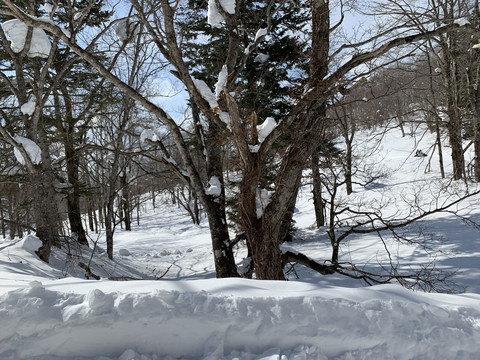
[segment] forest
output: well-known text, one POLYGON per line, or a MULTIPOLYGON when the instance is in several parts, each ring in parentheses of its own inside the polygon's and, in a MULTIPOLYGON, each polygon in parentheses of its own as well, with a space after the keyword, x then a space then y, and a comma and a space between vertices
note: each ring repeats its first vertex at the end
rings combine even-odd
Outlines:
POLYGON ((3 1, 0 10, 1 163, 0 192, 1 231, 5 239, 34 233, 43 243, 36 252, 40 259, 48 263, 52 248, 76 243, 95 248, 95 233, 104 232, 108 257, 114 259, 115 229, 129 230, 138 219, 141 203, 166 193, 189 214, 193 225, 208 220, 216 276, 282 280, 286 263, 299 263, 325 275, 336 273, 359 277, 372 284, 396 281, 408 287, 433 287, 437 279, 429 269, 400 274, 394 267, 375 275, 338 259, 340 246, 349 235, 386 232, 401 241, 400 229, 432 214, 444 211, 478 193, 474 185, 480 181, 480 42, 478 1, 435 0, 418 2, 387 0, 377 2, 339 1, 143 0, 121 1, 82 0, 52 1, 3 1), (381 128, 394 123, 407 137, 412 126, 425 126, 437 137, 430 154, 437 154, 442 178, 467 185, 437 189, 435 206, 422 206, 413 195, 407 213, 384 214, 382 204, 349 205, 338 201, 341 192, 351 195, 355 186, 366 187, 387 175, 368 161, 368 154, 355 153, 354 138, 361 130, 381 128), (324 228, 331 244, 331 257, 318 261, 295 251, 281 252, 281 244, 295 236, 294 212, 297 195, 305 180, 311 185, 317 228, 324 228), (233 251, 238 242, 246 243, 250 264, 239 270, 233 251), (465 153, 473 150, 474 157, 466 158, 465 153), (345 148, 337 146, 340 138, 345 148))

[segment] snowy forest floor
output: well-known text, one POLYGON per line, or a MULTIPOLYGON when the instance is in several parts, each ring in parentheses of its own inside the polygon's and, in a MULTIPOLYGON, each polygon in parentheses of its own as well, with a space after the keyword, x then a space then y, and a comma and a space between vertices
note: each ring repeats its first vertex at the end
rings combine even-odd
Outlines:
MULTIPOLYGON (((236 279, 215 279, 207 222, 194 226, 184 211, 158 197, 156 209, 150 201, 142 205, 141 223, 128 232, 117 228, 115 235, 115 261, 109 261, 104 250, 104 234, 90 234, 92 241, 99 241, 91 263, 92 272, 100 276, 101 280, 86 280, 78 262, 89 263, 91 249, 65 246, 54 250, 50 264, 43 263, 33 254, 40 244, 35 237, 0 241, 0 359, 71 360, 238 359, 276 360, 331 359, 479 359, 480 355, 480 230, 454 214, 438 213, 402 230, 402 234, 420 244, 399 243, 385 236, 383 243, 376 234, 351 235, 341 246, 340 261, 350 261, 367 271, 378 271, 390 263, 385 248, 385 243, 399 271, 435 263, 437 269, 452 273, 447 284, 450 295, 408 290, 396 284, 368 286, 362 281, 339 275, 321 275, 298 265, 288 273, 289 282, 236 279), (131 278, 146 279, 141 281, 117 281, 131 278)), ((412 199, 423 206, 441 202, 465 188, 464 183, 451 183, 437 200, 431 196, 448 183, 439 177, 437 153, 431 158, 431 171, 425 172, 432 151, 433 135, 417 129, 412 137, 402 137, 398 129, 380 136, 369 132, 359 134, 356 141, 358 153, 367 155, 362 164, 380 166, 387 175, 366 187, 357 186, 349 197, 342 194, 342 201, 356 203, 387 204, 382 211, 386 214, 408 212, 412 199), (416 148, 427 152, 429 157, 414 157, 416 148)), ((297 203, 295 217, 297 232, 294 242, 284 244, 284 248, 301 252, 320 262, 330 258, 330 246, 324 228, 316 229, 309 185, 306 178, 297 203)), ((480 223, 479 197, 470 199, 456 208, 457 214, 480 223)), ((245 246, 240 244, 236 253, 239 264, 246 254, 245 246)))

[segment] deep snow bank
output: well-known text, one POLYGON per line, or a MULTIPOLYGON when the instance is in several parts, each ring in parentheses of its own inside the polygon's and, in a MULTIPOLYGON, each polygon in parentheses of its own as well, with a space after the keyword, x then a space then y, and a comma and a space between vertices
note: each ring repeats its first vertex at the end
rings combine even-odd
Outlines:
POLYGON ((353 290, 341 288, 317 289, 311 284, 248 281, 239 279, 194 281, 159 282, 147 281, 139 283, 135 292, 127 283, 118 283, 118 291, 112 291, 112 282, 84 282, 83 288, 78 278, 43 283, 32 281, 28 286, 8 292, 0 296, 0 359, 71 359, 78 358, 103 359, 146 359, 183 358, 206 359, 363 359, 478 359, 480 352, 480 294, 449 295, 417 294, 392 285, 353 290))

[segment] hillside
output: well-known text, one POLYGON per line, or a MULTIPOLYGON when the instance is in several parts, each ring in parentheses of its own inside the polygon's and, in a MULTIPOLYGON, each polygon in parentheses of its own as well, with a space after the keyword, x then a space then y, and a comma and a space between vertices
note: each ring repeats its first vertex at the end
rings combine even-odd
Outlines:
MULTIPOLYGON (((40 242, 33 236, 0 242, 0 359, 67 360, 242 359, 274 360, 311 359, 479 359, 480 353, 480 234, 475 222, 480 223, 479 197, 473 197, 441 213, 435 213, 401 229, 401 241, 391 238, 388 232, 350 235, 342 244, 339 258, 369 272, 381 272, 392 265, 399 272, 431 267, 451 276, 438 287, 451 293, 430 293, 409 290, 395 284, 368 286, 363 280, 339 275, 322 275, 299 265, 289 270, 287 282, 261 281, 242 279, 215 279, 207 222, 194 226, 183 211, 159 196, 157 209, 150 202, 143 205, 140 222, 130 233, 117 228, 115 236, 115 261, 109 261, 105 253, 102 234, 90 234, 92 241, 98 241, 94 257, 88 248, 55 248, 50 265, 43 263, 33 254, 40 242), (91 271, 102 280, 84 280, 85 272, 77 263, 89 263, 91 257, 91 271)), ((353 194, 347 197, 341 188, 338 203, 378 205, 385 217, 404 218, 414 207, 425 209, 454 200, 466 191, 466 185, 440 179, 437 158, 431 147, 435 138, 427 131, 415 129, 412 137, 402 137, 399 130, 393 129, 385 133, 379 129, 357 134, 356 145, 366 157, 361 163, 368 169, 373 164, 385 174, 366 186, 355 185, 353 194), (417 148, 427 153, 428 157, 414 157, 417 148)), ((307 175, 296 206, 295 218, 297 230, 294 241, 284 244, 284 249, 301 252, 322 263, 330 257, 330 247, 325 228, 315 229, 309 181, 307 175)), ((245 245, 239 244, 236 260, 241 263, 246 253, 245 245)), ((476 190, 471 183, 468 191, 476 190)))

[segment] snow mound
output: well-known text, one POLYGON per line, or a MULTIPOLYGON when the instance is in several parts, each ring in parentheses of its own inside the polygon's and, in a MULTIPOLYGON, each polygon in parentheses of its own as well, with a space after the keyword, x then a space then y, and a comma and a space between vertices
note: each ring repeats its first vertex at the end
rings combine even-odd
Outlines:
POLYGON ((33 235, 29 235, 20 241, 19 246, 23 249, 32 254, 34 254, 42 245, 42 241, 37 237, 33 235))
POLYGON ((193 291, 200 283, 186 281, 177 283, 179 291, 170 289, 172 282, 147 282, 151 292, 126 293, 121 291, 100 290, 104 282, 93 282, 92 286, 98 285, 87 293, 63 292, 61 283, 42 286, 41 283, 12 291, 0 296, 2 324, 0 328, 0 359, 40 359, 48 354, 50 359, 68 359, 79 357, 87 359, 133 359, 191 358, 196 359, 339 359, 362 358, 383 359, 387 358, 456 359, 476 359, 480 350, 480 297, 476 295, 457 296, 458 306, 442 302, 440 298, 435 305, 430 299, 393 286, 381 286, 350 294, 330 289, 337 297, 333 298, 318 290, 308 295, 307 291, 296 294, 299 285, 282 284, 292 295, 274 295, 275 281, 257 286, 258 282, 245 280, 218 280, 216 291, 211 280, 204 291, 193 291), (271 296, 257 297, 255 293, 262 285, 271 296), (355 294, 361 296, 354 301, 355 294), (471 307, 461 306, 463 302, 471 307))

